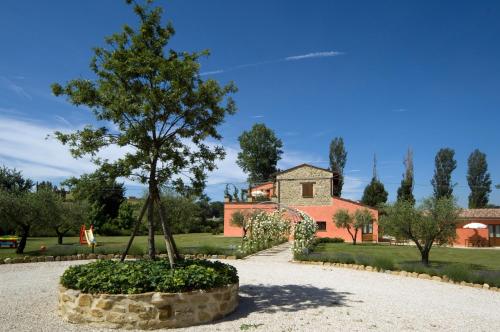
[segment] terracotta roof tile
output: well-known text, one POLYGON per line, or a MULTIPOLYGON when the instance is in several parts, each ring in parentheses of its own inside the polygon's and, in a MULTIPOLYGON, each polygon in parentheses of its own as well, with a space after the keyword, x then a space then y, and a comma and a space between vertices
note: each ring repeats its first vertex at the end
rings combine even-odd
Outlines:
POLYGON ((500 219, 500 209, 484 208, 486 209, 465 209, 460 213, 460 217, 463 218, 496 218, 500 219))

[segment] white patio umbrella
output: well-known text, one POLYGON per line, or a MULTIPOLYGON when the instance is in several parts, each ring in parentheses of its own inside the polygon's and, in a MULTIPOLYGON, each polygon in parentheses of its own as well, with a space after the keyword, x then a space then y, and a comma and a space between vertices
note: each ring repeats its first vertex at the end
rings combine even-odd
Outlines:
POLYGON ((483 229, 487 228, 487 225, 481 223, 473 222, 474 223, 469 223, 463 226, 463 228, 474 229, 483 229))

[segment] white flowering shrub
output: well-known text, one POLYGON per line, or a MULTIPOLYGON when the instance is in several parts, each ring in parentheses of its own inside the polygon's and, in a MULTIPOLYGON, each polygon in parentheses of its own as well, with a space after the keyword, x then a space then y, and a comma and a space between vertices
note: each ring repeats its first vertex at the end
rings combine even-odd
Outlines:
POLYGON ((248 216, 248 230, 245 237, 243 238, 241 251, 247 254, 259 251, 287 241, 290 234, 291 225, 290 221, 286 219, 283 211, 276 211, 269 213, 270 212, 261 211, 248 216))
POLYGON ((301 217, 300 221, 294 224, 293 231, 294 237, 293 250, 294 254, 300 254, 307 253, 309 249, 313 244, 315 237, 317 229, 317 224, 310 216, 303 212, 299 211, 301 217))

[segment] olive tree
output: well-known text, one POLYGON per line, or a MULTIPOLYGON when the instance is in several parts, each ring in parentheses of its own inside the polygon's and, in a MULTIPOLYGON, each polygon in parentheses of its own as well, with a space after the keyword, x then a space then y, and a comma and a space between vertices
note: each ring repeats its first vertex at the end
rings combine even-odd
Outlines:
POLYGON ((54 215, 54 211, 57 211, 56 206, 56 202, 54 199, 55 194, 49 191, 27 192, 8 192, 4 190, 0 190, 0 223, 16 230, 20 237, 16 253, 23 254, 26 246, 27 240, 31 232, 37 228, 41 228, 46 227, 48 221, 55 216, 58 217, 58 214, 54 215))
POLYGON ((335 224, 338 228, 343 228, 347 230, 352 239, 352 244, 356 246, 357 235, 359 231, 363 226, 368 225, 373 222, 373 215, 368 209, 364 208, 362 209, 357 209, 353 215, 346 209, 339 209, 333 216, 333 220, 335 224))
POLYGON ((427 266, 429 263, 429 254, 434 243, 450 243, 456 236, 456 227, 460 210, 457 205, 456 200, 452 197, 443 197, 437 198, 433 197, 424 200, 419 208, 415 208, 411 201, 399 201, 386 207, 386 214, 382 217, 380 222, 386 234, 401 238, 405 238, 413 241, 420 252, 421 256, 421 262, 427 266))
MULTIPOLYGON (((88 126, 73 133, 56 132, 56 137, 64 144, 69 145, 72 155, 77 158, 89 155, 101 171, 115 178, 124 177, 148 185, 148 196, 138 218, 140 222, 147 209, 148 223, 148 253, 153 260, 156 254, 154 242, 154 211, 158 210, 165 239, 169 260, 172 267, 178 255, 169 225, 166 221, 166 210, 160 200, 160 188, 167 184, 184 190, 186 180, 195 189, 200 190, 204 185, 207 172, 215 169, 217 161, 225 156, 224 148, 216 143, 222 138, 217 128, 228 114, 236 112, 235 102, 228 95, 237 91, 232 82, 222 87, 213 79, 201 80, 199 58, 208 55, 208 51, 194 53, 177 51, 166 48, 175 31, 170 23, 162 24, 162 9, 158 7, 152 8, 149 0, 146 5, 132 4, 139 21, 137 29, 125 24, 122 31, 106 38, 106 47, 95 47, 90 66, 94 74, 94 79, 74 79, 63 85, 53 83, 52 90, 56 96, 66 95, 71 103, 88 107, 103 125, 99 127, 88 126), (99 158, 98 152, 109 146, 119 147, 123 153, 122 157, 112 161, 99 158)), ((127 248, 129 248, 139 224, 137 222, 127 248)), ((122 256, 124 260, 127 249, 122 256)))

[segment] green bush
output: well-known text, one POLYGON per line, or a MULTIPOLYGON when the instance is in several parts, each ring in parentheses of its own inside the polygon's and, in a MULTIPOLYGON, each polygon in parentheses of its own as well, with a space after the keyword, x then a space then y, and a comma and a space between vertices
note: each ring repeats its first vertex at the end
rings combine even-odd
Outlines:
POLYGON ((355 259, 354 258, 351 254, 343 253, 337 253, 333 256, 333 260, 336 262, 347 264, 353 264, 355 263, 355 259))
POLYGON ((463 264, 451 264, 449 265, 448 265, 441 270, 442 274, 448 276, 451 280, 458 281, 467 281, 471 280, 472 276, 471 272, 470 271, 471 267, 469 265, 463 264))
POLYGON ((233 266, 219 262, 213 262, 201 260, 187 260, 179 262, 172 271, 167 260, 150 261, 144 260, 123 262, 108 260, 99 260, 88 264, 72 266, 63 273, 60 281, 62 285, 68 288, 80 290, 85 293, 132 294, 154 291, 163 292, 182 292, 194 290, 215 288, 238 282, 237 271, 233 266))
POLYGON ((371 257, 364 255, 356 255, 355 258, 355 263, 360 265, 371 266, 373 265, 373 260, 371 257))
POLYGON ((393 260, 387 257, 378 257, 373 260, 372 265, 373 266, 380 269, 385 270, 395 270, 395 264, 393 260))
POLYGON ((413 262, 411 263, 406 263, 400 264, 400 269, 409 272, 415 272, 421 274, 423 273, 431 275, 438 275, 438 273, 433 269, 419 262, 413 262))
POLYGON ((344 243, 345 241, 344 239, 337 237, 330 238, 326 237, 324 238, 316 238, 315 240, 315 244, 328 243, 344 243))

